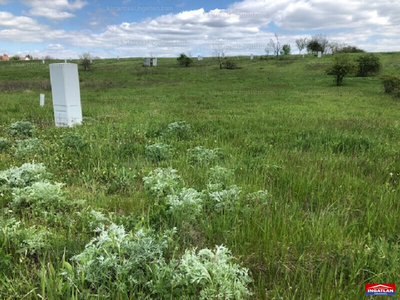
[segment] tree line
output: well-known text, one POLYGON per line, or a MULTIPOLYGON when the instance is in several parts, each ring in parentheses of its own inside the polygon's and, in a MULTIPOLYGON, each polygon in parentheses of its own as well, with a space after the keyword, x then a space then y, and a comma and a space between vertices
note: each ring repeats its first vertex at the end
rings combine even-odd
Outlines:
MULTIPOLYGON (((315 54, 319 52, 323 53, 361 53, 365 51, 355 46, 349 45, 342 43, 333 41, 329 41, 325 35, 321 34, 315 34, 310 39, 306 38, 299 38, 295 41, 300 55, 305 48, 308 53, 315 54)), ((269 42, 265 48, 265 52, 269 55, 271 53, 276 56, 281 55, 286 55, 290 54, 291 50, 291 46, 288 44, 281 45, 278 34, 276 32, 273 39, 272 37, 269 42)))

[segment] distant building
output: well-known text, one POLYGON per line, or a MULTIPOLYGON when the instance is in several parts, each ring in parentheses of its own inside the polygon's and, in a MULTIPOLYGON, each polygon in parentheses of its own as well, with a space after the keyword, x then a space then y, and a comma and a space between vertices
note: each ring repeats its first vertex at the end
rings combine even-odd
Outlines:
POLYGON ((157 58, 151 57, 149 58, 144 58, 143 62, 143 66, 157 66, 157 58))
POLYGON ((0 61, 9 61, 9 59, 8 55, 0 55, 0 61))

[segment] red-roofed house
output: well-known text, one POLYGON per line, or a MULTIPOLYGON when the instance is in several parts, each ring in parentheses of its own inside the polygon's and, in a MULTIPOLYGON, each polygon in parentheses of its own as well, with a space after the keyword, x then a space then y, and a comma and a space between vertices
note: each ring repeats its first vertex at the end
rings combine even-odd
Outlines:
POLYGON ((9 57, 6 55, 0 55, 0 61, 9 61, 9 57))

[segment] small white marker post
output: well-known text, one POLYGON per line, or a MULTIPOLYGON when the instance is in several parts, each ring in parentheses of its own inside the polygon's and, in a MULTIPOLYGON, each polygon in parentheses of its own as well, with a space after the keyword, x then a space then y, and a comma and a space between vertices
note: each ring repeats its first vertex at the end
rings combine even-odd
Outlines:
POLYGON ((45 64, 45 60, 42 60, 42 64, 45 64))
POLYGON ((45 95, 44 94, 40 94, 40 106, 43 107, 45 103, 45 95))
POLYGON ((251 54, 250 57, 251 60, 253 60, 253 54, 251 54))
POLYGON ((322 54, 322 52, 320 51, 318 51, 318 58, 321 58, 322 54))

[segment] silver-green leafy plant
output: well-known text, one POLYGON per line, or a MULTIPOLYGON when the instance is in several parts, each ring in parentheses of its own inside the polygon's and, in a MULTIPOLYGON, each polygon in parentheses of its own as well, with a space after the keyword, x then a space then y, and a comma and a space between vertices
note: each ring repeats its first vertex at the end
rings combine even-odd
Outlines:
POLYGON ((226 247, 222 246, 216 246, 214 251, 206 248, 196 252, 196 250, 186 250, 179 262, 177 270, 175 273, 174 281, 177 286, 183 286, 186 292, 193 297, 189 299, 219 299, 228 300, 233 299, 238 300, 249 299, 252 295, 251 291, 248 289, 248 285, 252 282, 247 269, 242 267, 234 262, 234 258, 226 247))
POLYGON ((4 138, 0 138, 0 152, 4 151, 5 150, 6 150, 11 147, 11 142, 8 140, 4 138))
POLYGON ((176 220, 181 222, 186 221, 186 222, 193 221, 199 216, 202 211, 204 198, 204 194, 201 192, 199 192, 192 188, 183 188, 179 194, 170 195, 167 197, 169 206, 168 212, 172 214, 172 215, 176 220))
POLYGON ((42 147, 39 139, 35 138, 29 138, 31 139, 18 140, 16 141, 16 145, 15 156, 18 157, 22 157, 34 154, 39 151, 42 150, 42 147))
POLYGON ((173 122, 168 125, 165 133, 166 137, 174 137, 180 139, 185 139, 189 138, 192 134, 191 126, 185 121, 180 121, 176 122, 173 122))
POLYGON ((146 177, 143 178, 144 186, 147 191, 154 196, 161 197, 169 195, 174 194, 180 189, 180 185, 182 180, 177 171, 177 170, 170 168, 157 168, 149 173, 146 177))
POLYGON ((188 158, 189 162, 202 165, 212 164, 216 162, 222 157, 220 149, 207 149, 201 146, 197 146, 197 147, 190 149, 187 150, 188 158))
POLYGON ((220 190, 225 189, 225 188, 233 183, 233 177, 234 175, 233 170, 224 167, 218 166, 217 166, 210 168, 210 169, 208 173, 208 190, 220 190))
POLYGON ((67 201, 63 188, 63 184, 59 183, 41 182, 36 182, 31 185, 23 188, 14 188, 12 200, 10 204, 10 207, 14 213, 19 214, 26 213, 30 213, 35 216, 41 216, 45 218, 53 218, 64 213, 69 211, 71 207, 74 203, 70 201, 67 201))
POLYGON ((27 121, 17 121, 9 126, 8 130, 8 134, 14 137, 31 137, 33 136, 35 131, 35 127, 31 122, 27 121))
POLYGON ((0 171, 0 186, 3 186, 8 189, 15 188, 22 188, 30 185, 36 182, 48 180, 52 175, 46 171, 46 167, 41 163, 26 163, 19 167, 12 167, 4 171, 0 171))
POLYGON ((219 212, 226 211, 231 211, 238 207, 240 203, 241 195, 241 188, 237 187, 236 185, 232 185, 226 189, 211 191, 209 193, 209 200, 214 207, 215 211, 219 212))
POLYGON ((246 195, 246 199, 250 202, 254 202, 258 205, 264 206, 264 205, 268 204, 269 201, 271 197, 270 193, 266 190, 261 190, 254 192, 246 195))
POLYGON ((164 256, 164 252, 172 238, 174 230, 168 231, 163 234, 157 235, 151 230, 140 229, 133 233, 125 230, 123 226, 119 226, 115 224, 111 224, 108 228, 102 228, 99 233, 85 248, 83 252, 75 256, 70 259, 76 264, 76 274, 67 271, 63 274, 76 286, 80 286, 83 289, 101 297, 108 297, 113 300, 121 296, 121 299, 129 298, 128 296, 136 298, 143 292, 150 294, 149 285, 153 279, 153 273, 154 265, 160 264, 165 266, 164 256))
POLYGON ((22 222, 18 221, 14 218, 9 218, 6 220, 0 218, 0 246, 10 252, 14 252, 22 254, 24 256, 33 255, 38 253, 47 249, 50 245, 48 240, 51 234, 48 230, 44 229, 39 229, 34 226, 28 227, 22 222))
POLYGON ((161 160, 166 160, 172 157, 173 153, 173 150, 171 145, 160 143, 154 143, 154 144, 146 146, 145 148, 145 152, 146 158, 154 162, 163 161, 161 160))

